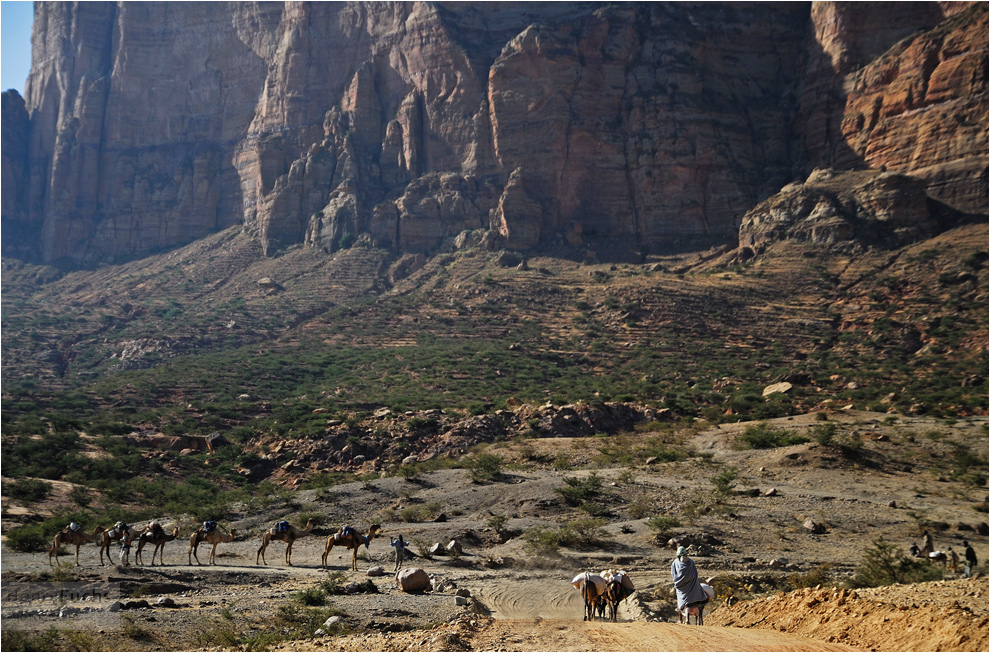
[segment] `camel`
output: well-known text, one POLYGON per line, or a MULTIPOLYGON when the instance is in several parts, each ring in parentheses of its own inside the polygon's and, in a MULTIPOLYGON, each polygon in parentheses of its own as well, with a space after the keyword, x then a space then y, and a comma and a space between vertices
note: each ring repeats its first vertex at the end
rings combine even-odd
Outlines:
POLYGON ((197 564, 202 564, 198 559, 197 550, 200 543, 204 541, 212 545, 211 551, 208 558, 208 563, 215 566, 216 550, 218 543, 228 543, 233 542, 236 536, 236 529, 230 529, 229 535, 222 533, 218 528, 208 532, 205 531, 201 528, 193 533, 190 538, 189 559, 190 566, 194 556, 197 560, 197 564))
POLYGON ((352 550, 352 571, 357 571, 357 555, 360 545, 363 544, 368 548, 372 539, 380 533, 381 529, 380 525, 376 524, 369 527, 368 535, 363 535, 359 532, 355 530, 350 531, 347 535, 343 534, 344 529, 328 537, 326 542, 325 549, 322 558, 322 568, 327 568, 327 558, 330 552, 335 545, 342 545, 352 550))
POLYGON ((159 561, 160 565, 164 565, 163 559, 164 547, 166 543, 174 540, 179 537, 180 529, 178 526, 174 528, 171 534, 166 533, 161 527, 156 524, 157 528, 153 527, 144 533, 138 538, 138 543, 135 555, 136 564, 143 564, 142 557, 142 551, 146 544, 154 544, 154 549, 150 565, 154 565, 155 554, 159 554, 159 561))
POLYGON ((149 532, 151 529, 150 525, 139 531, 134 528, 130 528, 124 531, 120 541, 120 550, 119 557, 121 565, 130 565, 129 559, 131 546, 135 541, 139 541, 140 537, 149 532))
POLYGON ((79 559, 79 549, 82 544, 99 538, 103 531, 103 527, 97 527, 90 535, 80 529, 76 530, 67 527, 54 536, 52 547, 49 552, 49 561, 52 566, 52 556, 54 556, 56 565, 58 562, 58 556, 62 545, 75 545, 75 566, 80 566, 79 559))
POLYGON ((108 563, 112 565, 112 559, 109 550, 111 543, 119 541, 127 525, 122 522, 118 521, 111 529, 107 529, 103 531, 100 537, 100 551, 101 567, 105 564, 103 559, 104 551, 107 555, 108 563))
MULTIPOLYGON (((132 541, 141 535, 144 531, 140 533, 131 533, 131 527, 127 526, 124 522, 118 521, 113 528, 104 530, 100 537, 100 552, 101 566, 104 566, 103 555, 107 553, 107 564, 113 565, 111 554, 109 550, 110 546, 113 542, 119 542, 129 534, 132 541)), ((124 552, 125 556, 129 550, 129 548, 124 552)), ((126 559, 126 557, 121 560, 122 564, 126 559)))
POLYGON ((264 532, 261 545, 256 555, 256 564, 258 564, 258 557, 266 566, 265 551, 271 541, 284 541, 286 544, 285 557, 285 561, 288 566, 291 566, 291 553, 293 544, 295 540, 310 534, 315 527, 315 522, 312 518, 308 520, 304 529, 299 529, 289 523, 285 531, 279 531, 277 523, 270 529, 264 532))

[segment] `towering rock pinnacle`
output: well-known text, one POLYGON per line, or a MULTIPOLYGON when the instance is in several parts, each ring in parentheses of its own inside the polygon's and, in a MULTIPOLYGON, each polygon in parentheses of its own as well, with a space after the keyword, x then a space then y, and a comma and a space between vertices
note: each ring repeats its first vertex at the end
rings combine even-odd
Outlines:
POLYGON ((330 251, 359 234, 403 251, 429 252, 464 230, 487 230, 485 242, 518 248, 607 242, 642 251, 697 237, 734 239, 746 211, 815 167, 888 169, 921 177, 930 195, 957 210, 984 212, 987 189, 987 8, 981 3, 723 5, 674 3, 189 3, 35 3, 33 63, 22 109, 15 98, 4 96, 4 253, 87 266, 173 247, 239 223, 270 253, 299 242, 330 251))

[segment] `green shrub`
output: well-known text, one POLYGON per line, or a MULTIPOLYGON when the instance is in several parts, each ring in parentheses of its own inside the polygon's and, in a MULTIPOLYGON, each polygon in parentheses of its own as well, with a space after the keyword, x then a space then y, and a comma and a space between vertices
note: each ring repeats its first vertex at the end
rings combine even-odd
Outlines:
POLYGON ((494 530, 496 534, 501 534, 509 518, 505 515, 499 514, 497 515, 493 515, 487 520, 486 524, 494 530))
POLYGON ((326 604, 327 600, 327 593, 319 586, 313 586, 299 591, 295 593, 293 598, 302 605, 311 606, 321 606, 326 604))
POLYGON ((2 483, 2 494, 8 497, 24 503, 34 503, 46 499, 50 494, 52 487, 50 483, 37 479, 23 479, 7 483, 2 483))
POLYGON ((653 499, 645 493, 636 497, 629 502, 626 508, 630 516, 635 519, 640 519, 649 515, 653 508, 653 499))
POLYGON ((797 572, 789 575, 787 581, 790 587, 797 589, 812 588, 820 585, 825 586, 832 582, 832 578, 830 573, 831 567, 829 564, 825 563, 819 565, 807 573, 801 573, 797 572))
POLYGON ((676 517, 664 516, 656 516, 647 520, 647 525, 653 530, 660 532, 666 532, 681 526, 681 522, 676 517))
POLYGON ((853 588, 874 587, 895 584, 906 584, 941 579, 941 571, 934 565, 926 561, 907 557, 894 545, 887 542, 881 536, 873 541, 873 547, 865 549, 863 561, 858 565, 848 583, 853 588))
POLYGON ((502 474, 502 467, 504 460, 501 456, 491 454, 483 453, 467 461, 467 467, 470 468, 472 480, 477 483, 496 480, 500 478, 502 474))
POLYGON ((574 520, 556 529, 536 527, 527 530, 523 535, 527 550, 536 555, 556 555, 560 547, 587 550, 605 548, 613 543, 604 527, 606 523, 604 519, 589 517, 574 520))
POLYGON ((819 444, 823 446, 830 446, 832 443, 838 429, 837 425, 833 423, 815 425, 811 430, 812 438, 819 444))
POLYGON ((790 433, 784 429, 774 428, 764 421, 754 425, 747 426, 743 433, 737 438, 746 448, 757 449, 766 449, 792 445, 807 442, 808 438, 790 433))
POLYGON ((13 551, 18 552, 35 552, 47 550, 50 546, 50 542, 42 524, 31 524, 12 529, 6 534, 6 546, 13 551))
POLYGON ((577 507, 588 503, 597 501, 606 494, 602 487, 603 481, 595 472, 583 479, 572 477, 564 477, 565 486, 553 489, 556 493, 560 495, 568 505, 577 507))
POLYGON ((715 491, 718 496, 723 497, 729 495, 736 486, 735 482, 739 476, 739 469, 733 466, 729 466, 710 479, 715 491))

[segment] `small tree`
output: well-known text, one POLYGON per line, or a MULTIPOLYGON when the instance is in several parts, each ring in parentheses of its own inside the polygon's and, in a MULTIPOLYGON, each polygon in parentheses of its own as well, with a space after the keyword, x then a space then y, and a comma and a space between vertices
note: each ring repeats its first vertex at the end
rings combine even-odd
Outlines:
POLYGON ((735 482, 739 476, 739 469, 733 466, 729 466, 719 473, 710 479, 718 496, 723 498, 729 495, 736 486, 735 482))
POLYGON ((902 554, 896 546, 885 541, 881 535, 873 541, 873 547, 864 550, 864 558, 849 581, 849 585, 854 588, 883 586, 898 583, 911 583, 939 579, 942 575, 936 567, 924 561, 912 559, 902 554))
POLYGON ((472 480, 478 483, 495 480, 501 476, 502 465, 504 460, 501 456, 483 453, 468 462, 468 466, 471 471, 472 480))
POLYGON ((503 514, 498 514, 490 517, 487 522, 487 525, 493 529, 497 535, 501 535, 509 518, 503 514))

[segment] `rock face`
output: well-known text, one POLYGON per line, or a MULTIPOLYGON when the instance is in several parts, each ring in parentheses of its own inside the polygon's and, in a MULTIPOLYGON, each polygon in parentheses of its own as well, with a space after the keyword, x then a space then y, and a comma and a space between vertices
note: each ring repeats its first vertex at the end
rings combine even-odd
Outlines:
POLYGON ((298 242, 332 252, 367 234, 375 243, 409 253, 431 252, 465 232, 483 233, 473 243, 522 249, 551 245, 579 248, 606 241, 640 252, 690 238, 734 238, 745 211, 816 167, 847 169, 881 166, 920 177, 932 197, 962 212, 987 211, 987 7, 981 3, 723 5, 564 3, 38 3, 34 6, 33 63, 23 108, 5 93, 3 114, 4 252, 85 266, 173 247, 237 223, 258 239, 267 255, 298 242))
POLYGON ((816 170, 804 183, 792 183, 748 212, 743 219, 739 231, 739 246, 743 251, 758 255, 768 244, 785 239, 824 244, 831 244, 843 241, 859 241, 873 246, 900 245, 934 234, 939 226, 930 211, 923 183, 914 177, 889 172, 816 170))

